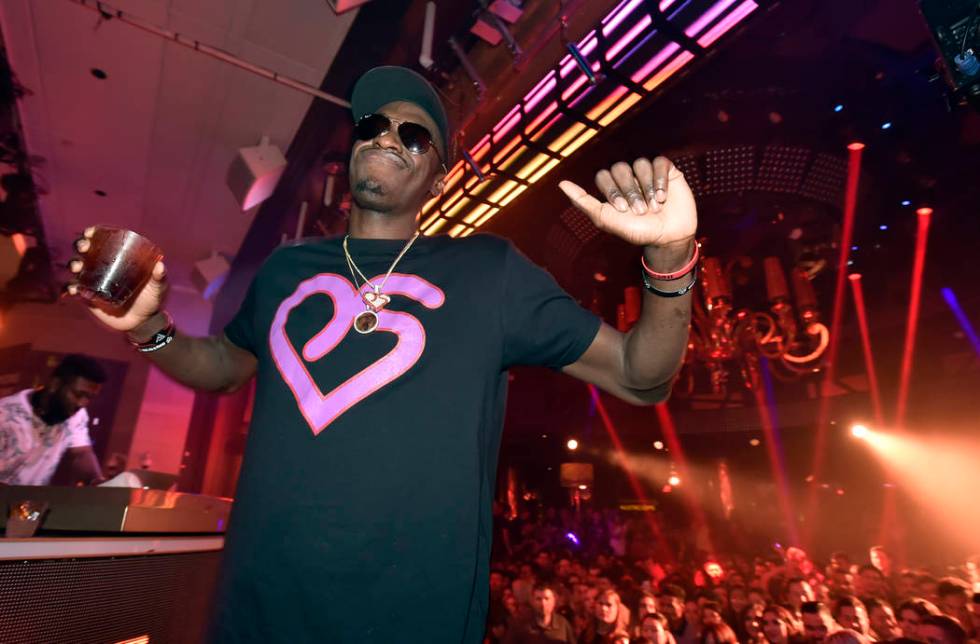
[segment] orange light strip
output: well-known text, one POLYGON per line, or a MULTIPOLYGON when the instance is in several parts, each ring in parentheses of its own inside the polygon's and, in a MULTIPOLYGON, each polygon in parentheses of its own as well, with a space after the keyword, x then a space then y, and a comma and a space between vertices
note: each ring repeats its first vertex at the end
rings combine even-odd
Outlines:
MULTIPOLYGON (((678 42, 659 43, 649 38, 656 28, 640 0, 624 0, 608 13, 601 25, 588 33, 577 45, 593 71, 600 71, 599 59, 618 66, 627 58, 644 51, 651 58, 630 77, 634 83, 641 84, 646 92, 635 91, 602 77, 593 87, 570 55, 565 56, 469 151, 485 177, 482 183, 471 166, 462 161, 455 164, 446 180, 445 194, 455 187, 451 195, 431 200, 423 206, 422 215, 428 215, 422 227, 428 236, 441 230, 449 219, 458 217, 448 233, 455 237, 468 236, 523 193, 529 187, 512 176, 533 185, 640 101, 695 58, 694 54, 683 50, 678 42), (599 51, 598 28, 622 34, 604 51, 599 51), (557 156, 539 152, 524 143, 523 135, 539 145, 552 139, 547 148, 557 156), (569 115, 567 110, 579 110, 593 125, 589 126, 569 115), (507 140, 507 135, 516 128, 524 134, 507 140), (596 103, 594 88, 606 96, 596 103), (561 83, 567 83, 559 98, 555 94, 561 83), (576 105, 593 105, 586 110, 576 105), (650 50, 659 45, 659 49, 651 55, 650 50), (537 112, 540 103, 546 106, 537 112)), ((717 0, 708 4, 702 0, 689 0, 685 7, 700 3, 705 9, 683 30, 687 36, 699 38, 698 43, 707 48, 758 8, 757 0, 717 0)), ((686 10, 666 16, 673 23, 686 23, 692 13, 686 10)), ((660 0, 661 12, 675 4, 677 0, 660 0)))

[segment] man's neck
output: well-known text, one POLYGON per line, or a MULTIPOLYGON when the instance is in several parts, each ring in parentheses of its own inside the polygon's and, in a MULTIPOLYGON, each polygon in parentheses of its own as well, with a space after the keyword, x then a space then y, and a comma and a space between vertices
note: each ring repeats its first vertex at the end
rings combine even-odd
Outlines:
POLYGON ((535 620, 538 626, 542 628, 550 628, 553 616, 551 615, 536 615, 535 620))
POLYGON ((371 239, 410 239, 418 230, 417 217, 415 213, 406 213, 402 214, 384 213, 361 209, 355 203, 352 207, 349 223, 348 233, 352 238, 371 239))
POLYGON ((53 425, 58 423, 52 423, 49 417, 51 397, 51 392, 46 389, 39 389, 29 394, 29 402, 32 408, 34 415, 43 422, 48 425, 53 425))

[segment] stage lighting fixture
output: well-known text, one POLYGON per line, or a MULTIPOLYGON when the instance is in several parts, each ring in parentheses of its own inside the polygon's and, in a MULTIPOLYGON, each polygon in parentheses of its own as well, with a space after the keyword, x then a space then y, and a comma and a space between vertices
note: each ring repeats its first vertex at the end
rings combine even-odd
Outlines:
POLYGON ((842 104, 836 104, 833 111, 838 113, 844 110, 844 105, 842 104))
POLYGON ((575 439, 569 439, 566 444, 568 449, 571 450, 576 450, 579 446, 579 442, 575 439))
POLYGON ((675 487, 681 485, 681 481, 680 477, 673 473, 668 479, 668 483, 671 487, 675 487))
POLYGON ((885 121, 887 122, 882 123, 881 128, 883 130, 887 130, 891 128, 893 124, 889 121, 885 121))
POLYGON ((663 442, 658 440, 653 443, 653 447, 658 450, 663 450, 664 448, 664 444, 663 442))
POLYGON ((865 439, 869 437, 871 433, 870 429, 866 426, 862 424, 856 424, 851 427, 851 433, 853 437, 860 439, 865 439))
POLYGON ((904 207, 907 207, 911 205, 911 200, 906 199, 901 201, 901 205, 904 207))

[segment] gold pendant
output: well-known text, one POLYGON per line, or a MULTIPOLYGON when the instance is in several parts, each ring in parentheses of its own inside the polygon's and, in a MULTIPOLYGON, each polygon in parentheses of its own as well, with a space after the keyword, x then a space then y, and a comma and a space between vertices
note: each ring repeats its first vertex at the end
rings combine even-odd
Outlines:
POLYGON ((355 317, 353 325, 356 332, 363 334, 370 334, 376 329, 379 323, 378 314, 373 310, 369 309, 360 313, 355 317))

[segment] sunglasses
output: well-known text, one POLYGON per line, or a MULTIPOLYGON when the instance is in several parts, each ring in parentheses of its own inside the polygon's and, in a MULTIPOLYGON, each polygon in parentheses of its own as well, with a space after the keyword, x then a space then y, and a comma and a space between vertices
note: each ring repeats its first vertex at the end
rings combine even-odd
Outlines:
POLYGON ((425 127, 416 123, 405 121, 395 121, 383 114, 366 114, 356 122, 354 128, 356 140, 368 141, 376 138, 391 131, 393 125, 397 125, 397 134, 402 143, 409 152, 418 156, 423 156, 431 149, 436 155, 442 165, 444 172, 448 173, 445 163, 436 147, 431 132, 425 127))

